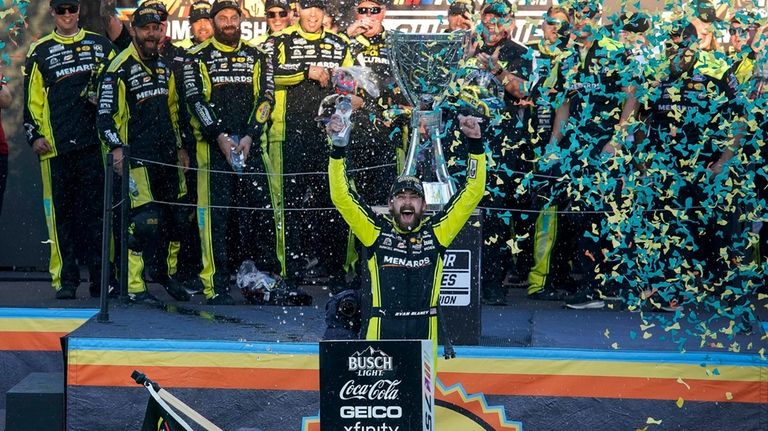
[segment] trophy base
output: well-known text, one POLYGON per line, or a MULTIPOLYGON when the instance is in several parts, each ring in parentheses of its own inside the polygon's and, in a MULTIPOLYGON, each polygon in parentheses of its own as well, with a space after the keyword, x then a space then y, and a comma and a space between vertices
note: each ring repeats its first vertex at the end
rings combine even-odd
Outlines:
POLYGON ((453 191, 450 183, 436 182, 423 182, 422 185, 423 185, 427 210, 431 210, 438 211, 442 209, 445 204, 449 201, 453 193, 453 191))

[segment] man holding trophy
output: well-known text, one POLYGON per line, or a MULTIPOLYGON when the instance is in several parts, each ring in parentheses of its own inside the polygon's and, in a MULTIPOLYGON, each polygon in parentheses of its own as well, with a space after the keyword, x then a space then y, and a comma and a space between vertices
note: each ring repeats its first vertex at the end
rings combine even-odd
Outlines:
POLYGON ((423 216, 427 206, 424 189, 420 178, 404 175, 397 178, 389 193, 389 216, 375 214, 349 186, 345 164, 350 122, 337 113, 333 115, 326 128, 332 143, 329 164, 329 182, 332 201, 361 243, 367 249, 368 267, 371 273, 371 290, 363 306, 369 310, 368 321, 363 323, 363 333, 366 339, 431 339, 436 347, 438 334, 437 310, 442 274, 444 253, 471 215, 482 197, 485 187, 485 169, 486 161, 478 118, 459 115, 460 127, 468 141, 469 155, 466 184, 442 209, 432 216, 423 216))

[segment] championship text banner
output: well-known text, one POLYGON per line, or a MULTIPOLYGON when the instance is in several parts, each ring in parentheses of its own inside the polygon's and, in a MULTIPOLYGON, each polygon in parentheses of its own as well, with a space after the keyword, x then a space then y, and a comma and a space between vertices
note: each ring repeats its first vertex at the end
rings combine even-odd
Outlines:
MULTIPOLYGON (((448 0, 393 0, 388 10, 384 25, 388 29, 395 29, 409 33, 434 33, 443 32, 447 27, 447 12, 449 5, 448 0)), ((548 7, 552 4, 552 0, 524 0, 519 2, 516 18, 516 30, 513 37, 523 43, 532 38, 538 37, 541 18, 548 7)), ((195 0, 163 0, 169 12, 167 35, 174 40, 181 40, 190 38, 190 27, 188 21, 189 11, 195 0)), ((264 16, 264 0, 240 0, 244 20, 241 25, 242 38, 248 40, 256 39, 267 31, 264 16)), ((138 2, 134 0, 117 0, 117 13, 122 20, 129 21, 138 2)), ((355 6, 356 0, 328 0, 329 4, 338 3, 338 9, 355 6)))

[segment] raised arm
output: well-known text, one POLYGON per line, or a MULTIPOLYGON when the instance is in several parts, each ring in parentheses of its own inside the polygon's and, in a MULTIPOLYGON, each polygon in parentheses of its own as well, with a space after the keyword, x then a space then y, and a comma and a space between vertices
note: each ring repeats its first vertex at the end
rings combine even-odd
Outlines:
POLYGON ((456 237, 479 203, 484 193, 486 182, 486 157, 480 135, 480 129, 477 119, 470 117, 459 116, 460 127, 467 137, 469 152, 469 159, 467 165, 467 171, 466 182, 463 188, 455 195, 451 199, 437 216, 437 221, 434 225, 434 232, 439 243, 444 247, 448 247, 456 237))

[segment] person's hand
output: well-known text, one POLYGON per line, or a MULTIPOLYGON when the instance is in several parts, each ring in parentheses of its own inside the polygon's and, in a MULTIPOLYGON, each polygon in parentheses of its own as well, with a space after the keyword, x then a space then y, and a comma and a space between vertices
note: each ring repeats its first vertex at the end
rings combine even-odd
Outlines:
POLYGON ((477 117, 471 116, 458 115, 459 125, 462 133, 469 138, 477 139, 481 137, 481 130, 480 125, 481 119, 477 117))
POLYGON ((615 155, 617 151, 621 146, 616 141, 612 140, 611 141, 605 144, 602 148, 602 152, 611 155, 615 155))
POLYGON ((352 38, 353 38, 368 31, 371 27, 370 20, 371 19, 365 18, 358 20, 354 21, 347 29, 347 35, 352 38))
POLYGON ((501 72, 502 68, 499 62, 500 48, 496 48, 492 54, 484 53, 477 54, 476 58, 481 67, 490 72, 496 75, 501 72))
POLYGON ((364 104, 364 99, 361 97, 354 95, 350 95, 350 98, 353 111, 362 108, 364 104))
POLYGON ((124 157, 123 154, 123 150, 120 146, 110 151, 113 156, 113 171, 122 177, 123 167, 123 161, 124 157))
POLYGON ((248 135, 244 135, 240 140, 235 150, 237 153, 241 153, 243 156, 243 160, 244 164, 247 161, 251 147, 253 142, 251 137, 248 135))
POLYGON ((469 12, 465 12, 465 13, 461 15, 458 24, 459 29, 468 30, 472 30, 473 24, 469 12))
POLYGON ((190 164, 190 159, 187 150, 183 148, 181 148, 177 150, 177 155, 178 161, 180 166, 183 167, 183 171, 186 172, 188 171, 190 164))
POLYGON ((52 147, 46 138, 40 137, 33 142, 32 148, 35 153, 39 155, 43 155, 47 153, 52 151, 52 147))
POLYGON ((220 133, 217 138, 217 142, 219 146, 220 150, 225 157, 230 166, 232 162, 231 157, 231 150, 233 146, 237 145, 231 138, 228 134, 224 133, 220 133))
POLYGON ((317 66, 309 66, 308 78, 317 81, 320 85, 323 88, 327 87, 330 81, 330 75, 327 69, 317 66))
POLYGON ((724 163, 719 161, 711 163, 707 166, 707 171, 711 173, 713 177, 719 176, 723 171, 724 163))

